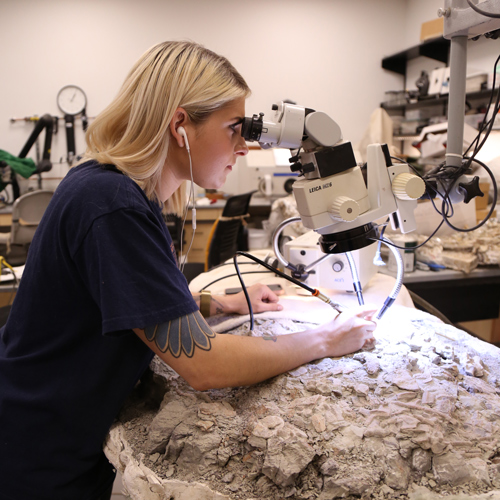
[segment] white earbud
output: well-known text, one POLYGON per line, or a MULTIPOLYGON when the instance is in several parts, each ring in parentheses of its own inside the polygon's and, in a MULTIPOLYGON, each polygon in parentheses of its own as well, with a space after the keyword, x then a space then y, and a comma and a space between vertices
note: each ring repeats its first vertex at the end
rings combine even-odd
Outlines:
POLYGON ((187 150, 190 151, 189 140, 188 142, 187 134, 184 128, 183 127, 179 127, 177 130, 178 133, 184 138, 185 144, 187 150))
MULTIPOLYGON (((190 163, 191 185, 191 190, 190 199, 191 197, 194 205, 194 194, 193 187, 194 183, 192 169, 192 163, 191 159, 189 142, 187 136, 186 130, 182 127, 178 127, 177 131, 183 138, 185 142, 186 149, 188 153, 190 163)), ((193 206, 192 211, 192 223, 193 235, 196 228, 196 210, 193 206)))

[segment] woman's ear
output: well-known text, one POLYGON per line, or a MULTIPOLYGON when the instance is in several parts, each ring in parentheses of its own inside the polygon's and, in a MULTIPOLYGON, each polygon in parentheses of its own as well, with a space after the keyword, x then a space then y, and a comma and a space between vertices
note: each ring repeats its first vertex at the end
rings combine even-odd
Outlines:
POLYGON ((179 133, 178 128, 184 128, 189 121, 187 113, 184 109, 179 107, 176 110, 172 119, 170 123, 170 132, 174 140, 175 140, 179 147, 185 147, 185 140, 183 135, 179 133))

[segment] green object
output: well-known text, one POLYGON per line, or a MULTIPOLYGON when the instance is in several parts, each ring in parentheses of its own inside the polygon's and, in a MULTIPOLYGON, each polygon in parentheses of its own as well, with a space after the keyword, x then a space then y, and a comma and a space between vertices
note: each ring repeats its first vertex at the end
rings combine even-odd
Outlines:
MULTIPOLYGON (((30 158, 20 158, 0 149, 0 162, 4 162, 11 167, 12 171, 20 175, 25 178, 28 178, 35 173, 36 169, 36 165, 34 161, 30 158)), ((6 184, 0 180, 0 191, 6 188, 6 184)))

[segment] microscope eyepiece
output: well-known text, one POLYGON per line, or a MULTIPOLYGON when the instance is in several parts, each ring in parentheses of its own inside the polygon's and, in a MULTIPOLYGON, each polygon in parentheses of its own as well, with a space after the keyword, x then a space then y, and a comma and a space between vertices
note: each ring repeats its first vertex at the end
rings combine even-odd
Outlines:
POLYGON ((252 118, 245 117, 242 124, 241 134, 243 138, 247 141, 259 141, 262 133, 263 125, 263 118, 264 114, 260 113, 259 115, 254 114, 252 118))

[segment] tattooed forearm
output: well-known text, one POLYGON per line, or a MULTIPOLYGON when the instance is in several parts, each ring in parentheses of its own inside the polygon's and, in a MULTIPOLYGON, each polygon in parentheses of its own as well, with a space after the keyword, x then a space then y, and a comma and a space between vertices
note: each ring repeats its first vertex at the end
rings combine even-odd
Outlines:
POLYGON ((271 341, 275 342, 277 341, 277 337, 274 335, 266 333, 263 334, 263 339, 266 340, 273 340, 271 341))
POLYGON ((193 357, 195 346, 208 352, 211 348, 210 338, 215 338, 215 334, 210 328, 199 311, 195 312, 168 322, 150 327, 144 329, 146 337, 149 341, 154 341, 159 349, 163 352, 170 351, 173 356, 177 358, 184 352, 189 357, 193 357))
POLYGON ((219 300, 218 300, 212 296, 212 303, 214 303, 216 308, 215 313, 216 314, 222 314, 224 311, 224 307, 219 300))

